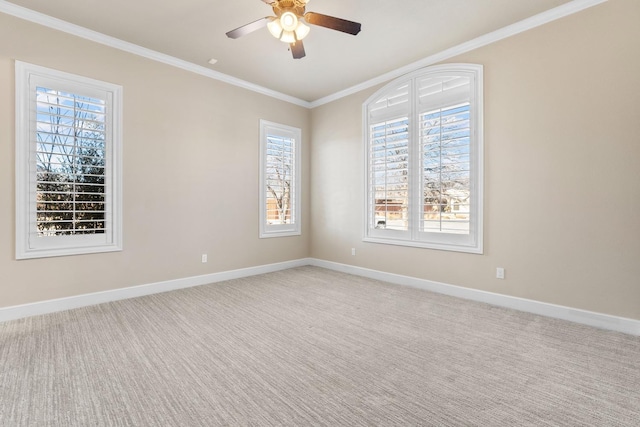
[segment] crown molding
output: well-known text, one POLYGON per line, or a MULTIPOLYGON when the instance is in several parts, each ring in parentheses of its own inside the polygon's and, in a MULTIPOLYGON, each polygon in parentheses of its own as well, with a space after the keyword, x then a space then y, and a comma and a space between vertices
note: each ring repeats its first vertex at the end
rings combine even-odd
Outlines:
POLYGON ((101 33, 16 5, 4 0, 0 0, 0 12, 28 21, 57 30, 104 45, 162 63, 249 90, 310 109, 310 102, 272 90, 196 64, 165 54, 101 33))
POLYGON ((421 68, 434 64, 526 31, 608 1, 609 0, 574 0, 557 7, 463 43, 351 87, 311 102, 288 95, 209 69, 205 67, 91 30, 11 3, 5 0, 0 0, 0 12, 117 49, 194 73, 310 109, 320 106, 388 81, 421 68))
POLYGON ((389 81, 423 67, 447 60, 456 56, 493 43, 581 11, 609 0, 574 0, 562 5, 489 33, 422 59, 359 84, 311 102, 310 108, 314 108, 353 94, 369 88, 389 81))

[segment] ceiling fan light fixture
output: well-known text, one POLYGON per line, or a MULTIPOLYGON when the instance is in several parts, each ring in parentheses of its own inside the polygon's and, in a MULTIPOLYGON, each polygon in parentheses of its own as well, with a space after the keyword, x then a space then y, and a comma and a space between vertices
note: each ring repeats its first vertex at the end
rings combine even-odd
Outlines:
POLYGON ((298 17, 292 11, 288 11, 283 13, 280 17, 280 24, 285 31, 293 31, 297 28, 298 24, 298 17))
POLYGON ((310 24, 353 35, 357 35, 361 29, 360 23, 314 12, 306 12, 306 6, 309 0, 261 0, 271 7, 275 16, 268 16, 227 32, 227 38, 236 39, 266 26, 273 37, 290 45, 290 51, 294 59, 300 59, 306 55, 302 40, 310 33, 310 24))
POLYGON ((280 23, 280 19, 274 19, 268 23, 267 27, 270 33, 276 38, 280 39, 283 33, 283 29, 280 23))
POLYGON ((310 31, 310 27, 306 25, 300 20, 296 29, 295 30, 296 39, 298 40, 302 40, 304 38, 308 35, 310 31))
POLYGON ((296 41, 295 34, 293 31, 289 31, 285 30, 285 32, 284 30, 280 39, 281 41, 289 44, 291 43, 295 43, 296 41))

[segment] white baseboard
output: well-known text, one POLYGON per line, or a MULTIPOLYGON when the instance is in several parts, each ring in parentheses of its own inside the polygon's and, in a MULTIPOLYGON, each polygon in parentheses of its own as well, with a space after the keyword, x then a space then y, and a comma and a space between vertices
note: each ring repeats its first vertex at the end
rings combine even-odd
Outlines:
POLYGON ((263 274, 311 264, 308 258, 295 260, 239 269, 154 283, 68 297, 8 307, 0 308, 0 322, 88 306, 147 295, 159 293, 217 282, 263 274))
POLYGON ((640 320, 625 318, 558 305, 468 288, 344 264, 312 258, 304 258, 295 260, 203 275, 87 294, 15 306, 0 308, 0 322, 77 308, 158 293, 278 271, 301 266, 310 265, 396 284, 414 287, 438 293, 535 314, 574 322, 604 329, 640 336, 640 320))
POLYGON ((495 293, 406 276, 312 258, 308 260, 311 265, 401 285, 409 286, 434 292, 502 307, 586 325, 633 335, 640 336, 640 320, 625 318, 563 306, 495 293))

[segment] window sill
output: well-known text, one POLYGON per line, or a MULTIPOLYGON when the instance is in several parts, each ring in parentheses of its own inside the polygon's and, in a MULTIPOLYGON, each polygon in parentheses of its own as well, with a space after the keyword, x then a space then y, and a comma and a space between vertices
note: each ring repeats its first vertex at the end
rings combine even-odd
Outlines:
POLYGON ((438 243, 412 240, 402 240, 385 238, 375 237, 366 237, 362 239, 364 242, 390 245, 411 247, 427 249, 450 251, 477 254, 483 254, 483 248, 480 246, 438 243))

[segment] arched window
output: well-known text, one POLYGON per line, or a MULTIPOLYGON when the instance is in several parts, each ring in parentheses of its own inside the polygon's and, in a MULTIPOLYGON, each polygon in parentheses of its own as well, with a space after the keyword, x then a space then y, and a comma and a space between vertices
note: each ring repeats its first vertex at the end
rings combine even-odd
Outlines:
POLYGON ((483 178, 482 99, 482 66, 473 64, 447 64, 422 69, 393 81, 372 95, 363 105, 367 184, 365 241, 401 245, 477 253, 482 253, 482 182, 483 178))

